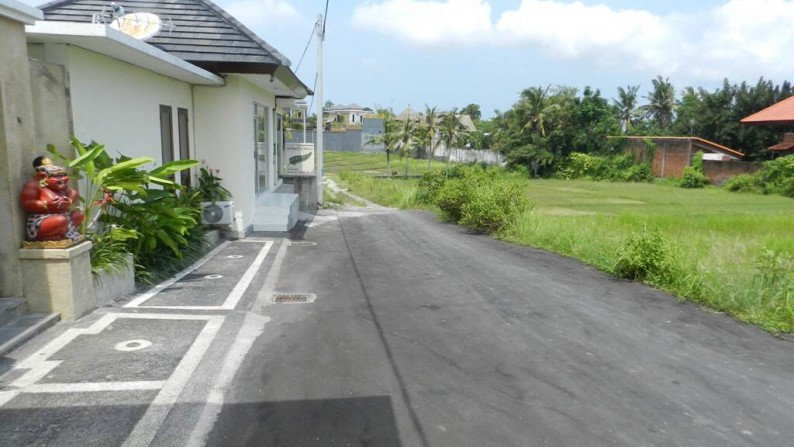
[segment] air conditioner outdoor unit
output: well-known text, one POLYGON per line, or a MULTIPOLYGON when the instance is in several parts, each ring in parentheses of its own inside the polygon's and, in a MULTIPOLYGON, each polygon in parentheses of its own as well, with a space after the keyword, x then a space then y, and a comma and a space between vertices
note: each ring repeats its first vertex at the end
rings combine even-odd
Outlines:
POLYGON ((215 202, 202 202, 201 205, 202 206, 201 221, 204 224, 214 225, 215 224, 232 224, 234 220, 234 214, 233 201, 219 201, 215 202))

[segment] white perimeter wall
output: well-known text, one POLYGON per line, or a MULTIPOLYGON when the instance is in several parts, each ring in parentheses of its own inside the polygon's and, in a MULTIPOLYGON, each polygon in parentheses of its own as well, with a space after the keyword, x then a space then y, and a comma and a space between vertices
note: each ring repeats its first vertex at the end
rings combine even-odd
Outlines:
MULTIPOLYGON (((243 228, 247 228, 251 224, 255 208, 254 117, 254 101, 270 109, 267 127, 268 140, 272 145, 273 137, 272 109, 275 105, 275 95, 248 82, 240 77, 228 75, 226 86, 221 88, 195 87, 195 155, 197 159, 206 161, 209 168, 222 170, 219 175, 223 180, 224 186, 231 191, 234 197, 235 211, 243 213, 243 228)), ((275 174, 272 168, 268 177, 272 188, 275 174)))
MULTIPOLYGON (((179 159, 178 146, 177 108, 188 109, 189 117, 192 113, 191 88, 189 84, 169 78, 129 64, 73 46, 67 46, 67 58, 66 63, 69 73, 74 132, 80 138, 86 137, 105 145, 107 153, 114 158, 121 154, 131 157, 148 156, 153 158, 158 166, 162 163, 159 112, 159 105, 171 106, 174 143, 174 159, 179 159)), ((192 154, 195 140, 189 125, 189 138, 192 154)), ((151 169, 153 165, 145 167, 151 169)))

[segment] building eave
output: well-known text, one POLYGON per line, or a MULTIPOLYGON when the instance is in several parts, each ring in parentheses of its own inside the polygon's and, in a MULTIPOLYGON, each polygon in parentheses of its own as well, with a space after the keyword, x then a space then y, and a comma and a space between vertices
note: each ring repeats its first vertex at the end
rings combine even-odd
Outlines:
POLYGON ((51 43, 72 45, 128 63, 174 79, 196 85, 224 85, 223 78, 144 42, 133 38, 119 31, 102 24, 47 21, 39 21, 32 25, 26 25, 27 42, 32 43, 51 43))
POLYGON ((30 26, 38 20, 43 20, 43 12, 39 9, 30 6, 15 0, 0 0, 0 17, 5 17, 30 26))

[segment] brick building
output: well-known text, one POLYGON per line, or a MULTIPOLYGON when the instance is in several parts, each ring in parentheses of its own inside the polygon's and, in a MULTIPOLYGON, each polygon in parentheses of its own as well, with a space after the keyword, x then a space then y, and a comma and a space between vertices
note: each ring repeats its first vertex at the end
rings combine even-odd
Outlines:
POLYGON ((621 137, 626 141, 624 152, 632 154, 635 159, 640 162, 648 161, 652 153, 651 167, 654 176, 662 178, 671 177, 681 177, 685 166, 691 165, 694 155, 699 151, 703 152, 703 162, 710 167, 704 170, 706 175, 715 183, 720 183, 733 174, 727 173, 741 173, 752 172, 758 168, 753 164, 739 162, 745 154, 707 140, 695 137, 621 137))

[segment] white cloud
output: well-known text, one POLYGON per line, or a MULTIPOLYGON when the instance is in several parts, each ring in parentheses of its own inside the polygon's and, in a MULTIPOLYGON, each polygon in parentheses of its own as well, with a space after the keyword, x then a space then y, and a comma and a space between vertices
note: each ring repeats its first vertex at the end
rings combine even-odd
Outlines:
POLYGON ((428 45, 465 44, 476 43, 492 31, 490 4, 481 0, 457 0, 435 1, 405 0, 390 0, 378 4, 369 2, 356 6, 352 16, 353 25, 360 28, 371 29, 381 33, 391 35, 409 42, 428 45))
POLYGON ((251 28, 259 28, 271 26, 275 26, 299 21, 302 17, 299 11, 288 2, 284 0, 232 0, 232 1, 220 4, 226 11, 248 27, 251 28))
POLYGON ((503 12, 496 20, 492 20, 490 2, 483 0, 448 0, 444 1, 388 0, 376 3, 368 1, 356 7, 352 19, 353 25, 418 45, 491 45, 536 48, 555 58, 587 61, 596 66, 626 68, 649 74, 678 75, 691 79, 751 79, 756 76, 777 77, 790 76, 794 68, 794 58, 790 57, 794 40, 794 0, 731 0, 712 10, 686 14, 658 15, 638 9, 614 9, 603 4, 594 5, 558 0, 523 0, 517 8, 503 12))

